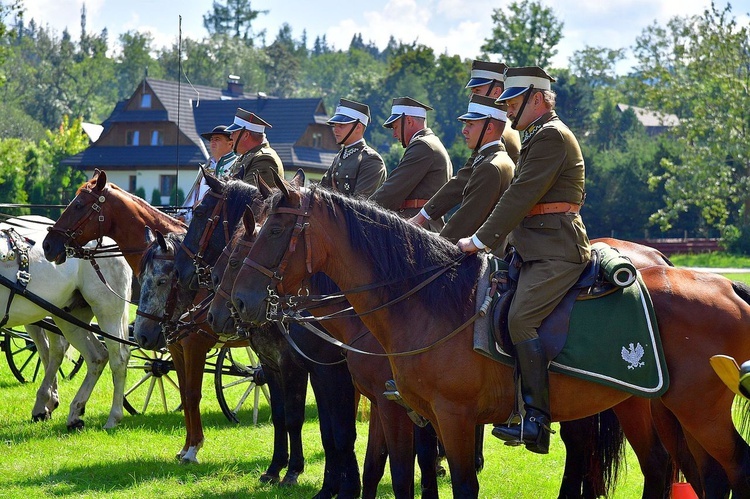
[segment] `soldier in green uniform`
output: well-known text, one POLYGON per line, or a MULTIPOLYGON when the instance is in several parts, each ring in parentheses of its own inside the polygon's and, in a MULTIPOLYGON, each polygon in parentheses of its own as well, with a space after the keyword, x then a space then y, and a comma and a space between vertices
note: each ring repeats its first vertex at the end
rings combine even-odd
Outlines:
POLYGON ((439 218, 456 205, 461 205, 441 230, 440 235, 455 243, 461 238, 473 234, 482 224, 493 210, 501 195, 509 186, 513 177, 514 165, 507 153, 501 140, 507 119, 506 114, 501 105, 496 103, 495 99, 478 95, 472 95, 466 113, 457 118, 465 123, 463 134, 469 148, 473 151, 472 155, 473 161, 462 168, 432 197, 416 216, 409 220, 421 226, 428 220, 439 218))
MULTIPOLYGON (((382 126, 393 129, 393 137, 400 141, 405 150, 401 160, 385 182, 369 199, 386 208, 396 211, 402 218, 412 218, 448 180, 453 172, 451 161, 445 148, 437 136, 426 125, 426 112, 432 108, 409 97, 393 98, 391 114, 382 126)), ((438 233, 444 225, 441 217, 426 222, 427 228, 438 233)))
POLYGON ((257 186, 258 178, 262 178, 266 184, 270 186, 274 185, 274 178, 271 171, 276 171, 281 178, 285 175, 282 163, 275 150, 270 147, 265 134, 265 128, 271 128, 271 125, 258 116, 251 112, 238 107, 233 122, 226 130, 230 132, 234 145, 234 150, 238 157, 231 169, 230 175, 257 186))
POLYGON ((349 196, 369 197, 382 185, 387 176, 387 171, 382 157, 373 149, 367 145, 363 136, 366 128, 370 121, 370 111, 368 105, 341 98, 334 114, 326 123, 332 127, 337 141, 342 147, 341 151, 337 154, 331 166, 322 177, 321 185, 349 196))
POLYGON ((522 425, 496 426, 492 434, 506 441, 522 440, 530 451, 547 454, 549 448, 550 416, 547 359, 536 330, 579 277, 590 258, 591 250, 585 227, 579 212, 584 199, 585 167, 579 144, 571 131, 560 120, 554 111, 555 94, 551 89, 552 77, 539 67, 508 68, 505 74, 506 88, 498 100, 508 103, 508 116, 522 133, 522 147, 513 182, 503 194, 489 218, 471 237, 459 239, 458 246, 464 252, 472 253, 480 249, 491 250, 504 243, 506 237, 522 259, 517 290, 509 311, 508 321, 511 338, 515 346, 525 412, 522 425))
MULTIPOLYGON (((506 64, 477 60, 473 60, 470 79, 466 86, 471 91, 472 95, 480 95, 490 97, 494 99, 498 98, 502 93, 504 89, 504 72, 507 68, 506 64)), ((507 152, 514 164, 517 163, 520 153, 521 146, 518 132, 510 127, 506 127, 503 133, 502 139, 507 152)), ((469 159, 473 161, 471 157, 469 159)))

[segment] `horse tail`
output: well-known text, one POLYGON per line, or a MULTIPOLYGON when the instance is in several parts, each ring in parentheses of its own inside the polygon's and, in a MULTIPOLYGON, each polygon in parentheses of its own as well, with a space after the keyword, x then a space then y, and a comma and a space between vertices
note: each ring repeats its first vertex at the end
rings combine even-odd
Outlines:
POLYGON ((596 490, 597 494, 610 497, 616 484, 621 464, 625 458, 625 437, 619 421, 613 410, 609 409, 598 414, 598 424, 596 428, 595 448, 590 456, 588 465, 592 471, 597 471, 590 475, 600 482, 597 486, 602 490, 596 490))
POLYGON ((742 282, 738 281, 732 281, 732 287, 735 293, 747 303, 750 304, 750 286, 742 282))

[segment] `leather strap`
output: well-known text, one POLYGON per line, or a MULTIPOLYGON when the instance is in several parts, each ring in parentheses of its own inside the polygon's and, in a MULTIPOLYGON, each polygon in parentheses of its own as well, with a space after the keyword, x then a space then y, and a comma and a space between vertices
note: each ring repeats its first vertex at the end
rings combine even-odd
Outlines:
POLYGON ((401 209, 421 208, 430 200, 422 199, 406 199, 399 208, 401 209))
POLYGON ((551 203, 539 203, 532 207, 532 208, 526 216, 528 217, 545 214, 558 213, 563 213, 578 214, 580 211, 581 205, 564 202, 553 202, 551 203))

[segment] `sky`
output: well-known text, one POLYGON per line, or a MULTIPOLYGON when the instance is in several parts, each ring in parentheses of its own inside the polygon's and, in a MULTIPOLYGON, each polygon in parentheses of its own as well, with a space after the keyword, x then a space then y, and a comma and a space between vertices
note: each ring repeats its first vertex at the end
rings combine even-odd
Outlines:
MULTIPOLYGON (((328 43, 338 49, 347 49, 354 34, 361 33, 365 41, 372 41, 382 50, 391 35, 405 43, 417 42, 431 47, 438 53, 457 54, 465 58, 477 58, 481 52, 480 47, 491 33, 493 26, 491 15, 498 7, 510 4, 513 0, 320 0, 251 0, 251 7, 256 10, 267 10, 252 23, 255 31, 266 30, 268 43, 272 43, 282 23, 289 23, 295 38, 299 39, 306 29, 309 48, 317 36, 325 35, 328 43)), ((113 43, 121 33, 134 30, 152 33, 156 47, 168 46, 177 41, 181 23, 182 38, 202 39, 207 33, 203 25, 203 15, 212 10, 212 0, 24 0, 26 20, 33 19, 60 32, 67 27, 74 39, 80 34, 81 6, 85 3, 87 14, 87 32, 99 33, 105 26, 113 43)), ((564 23, 563 36, 552 64, 556 67, 567 67, 570 56, 588 46, 615 49, 632 47, 644 28, 656 23, 663 27, 671 17, 700 14, 711 5, 711 0, 540 0, 544 6, 551 8, 556 18, 564 23)), ((750 19, 750 0, 730 0, 733 15, 745 26, 750 19)), ((632 51, 627 50, 628 58, 618 66, 618 72, 626 74, 632 65, 632 51)), ((723 9, 727 0, 715 0, 718 9, 723 9)))

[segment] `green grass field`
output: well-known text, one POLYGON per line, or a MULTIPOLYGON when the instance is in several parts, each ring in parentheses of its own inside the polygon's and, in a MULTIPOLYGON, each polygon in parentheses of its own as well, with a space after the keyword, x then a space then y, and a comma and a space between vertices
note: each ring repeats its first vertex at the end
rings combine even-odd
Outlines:
MULTIPOLYGON (((82 379, 82 373, 60 384, 61 405, 48 422, 30 423, 31 412, 38 383, 21 384, 13 377, 4 358, 0 362, 0 448, 2 452, 0 471, 0 498, 74 497, 117 498, 147 497, 172 498, 196 497, 219 498, 245 497, 262 498, 308 498, 317 491, 322 481, 323 457, 318 428, 317 414, 311 390, 308 391, 307 420, 304 429, 306 468, 298 487, 285 489, 259 483, 258 477, 268 464, 271 456, 272 436, 268 405, 261 396, 258 424, 253 426, 250 413, 243 413, 240 425, 229 423, 219 409, 211 375, 205 375, 202 410, 206 441, 199 455, 201 465, 179 465, 174 456, 182 446, 185 434, 182 414, 150 407, 146 414, 127 415, 117 429, 103 431, 111 401, 111 377, 108 368, 94 391, 85 415, 86 429, 70 434, 64 426, 69 404, 82 379)), ((551 451, 547 456, 536 455, 519 448, 509 448, 490 435, 488 429, 485 444, 486 467, 479 476, 481 498, 556 498, 563 470, 564 448, 558 435, 553 435, 551 451)), ((642 477, 635 455, 630 449, 613 498, 638 498, 642 491, 642 477)), ((361 470, 367 438, 367 422, 359 421, 356 449, 361 470)), ((387 470, 377 496, 391 498, 390 474, 387 470)), ((451 497, 450 480, 450 476, 440 479, 440 496, 451 497)), ((718 267, 750 267, 750 260, 730 263, 724 259, 718 267)), ((178 395, 173 388, 167 392, 169 408, 177 406, 178 395)), ((750 273, 728 276, 750 283, 750 273)), ((141 374, 131 370, 128 382, 130 386, 141 374)), ((708 266, 704 261, 684 262, 679 265, 708 266)))

